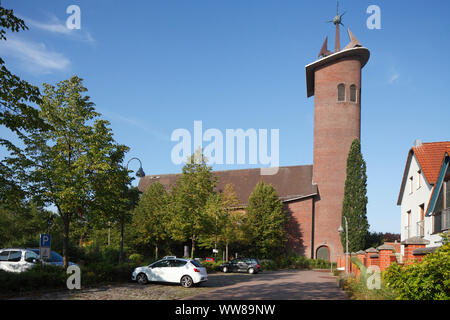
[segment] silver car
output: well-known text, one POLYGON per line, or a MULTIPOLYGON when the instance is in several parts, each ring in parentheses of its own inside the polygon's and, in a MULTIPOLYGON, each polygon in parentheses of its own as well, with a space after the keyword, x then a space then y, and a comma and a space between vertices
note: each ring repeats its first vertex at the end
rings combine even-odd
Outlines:
POLYGON ((8 249, 0 249, 0 270, 11 272, 23 272, 30 269, 36 265, 40 263, 40 259, 39 255, 32 251, 27 249, 19 248, 12 248, 8 249))

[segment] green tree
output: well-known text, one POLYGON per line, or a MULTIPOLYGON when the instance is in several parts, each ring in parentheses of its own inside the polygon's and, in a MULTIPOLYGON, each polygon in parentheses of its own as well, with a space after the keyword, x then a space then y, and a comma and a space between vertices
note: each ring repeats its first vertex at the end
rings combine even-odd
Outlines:
MULTIPOLYGON (((39 89, 13 74, 6 68, 4 60, 0 59, 0 123, 21 136, 21 130, 41 127, 43 123, 38 115, 38 111, 29 105, 31 103, 40 103, 40 97, 39 89)), ((7 41, 6 35, 6 31, 17 32, 28 29, 23 20, 19 19, 14 15, 13 10, 6 9, 0 5, 0 41, 7 41)), ((0 139, 0 142, 6 146, 13 147, 6 139, 0 139)))
POLYGON ((229 256, 229 249, 230 243, 234 243, 236 242, 243 241, 245 237, 242 226, 245 220, 245 213, 242 209, 238 208, 239 204, 239 200, 234 189, 233 184, 229 184, 225 185, 224 190, 222 194, 222 205, 225 209, 224 214, 220 218, 220 239, 224 242, 225 248, 225 257, 228 262, 229 256))
MULTIPOLYGON (((366 208, 368 200, 367 195, 367 186, 366 165, 361 152, 361 148, 359 140, 355 139, 351 145, 347 160, 347 165, 345 187, 342 214, 342 226, 345 226, 345 216, 348 222, 348 234, 349 252, 365 249, 365 244, 369 228, 369 224, 367 218, 367 210, 366 208)), ((346 247, 346 231, 341 234, 341 241, 344 248, 346 247)))
POLYGON ((158 251, 161 243, 168 239, 168 223, 170 223, 170 218, 168 210, 168 195, 163 185, 158 182, 155 182, 150 185, 142 195, 137 207, 135 208, 133 218, 133 223, 132 225, 136 234, 136 242, 145 246, 154 245, 155 251, 155 259, 158 259, 158 251))
MULTIPOLYGON (((4 126, 13 132, 19 137, 23 137, 23 131, 39 128, 45 128, 43 121, 39 118, 38 110, 29 105, 40 102, 40 93, 38 88, 21 79, 17 76, 11 73, 6 67, 4 60, 0 58, 0 125, 4 126)), ((17 205, 25 196, 24 192, 12 177, 15 175, 3 160, 0 164, 0 203, 7 206, 10 204, 17 205)), ((18 32, 28 29, 23 20, 19 19, 14 15, 13 10, 6 9, 0 5, 0 41, 7 41, 6 35, 7 31, 14 32, 18 32)), ((0 136, 0 144, 10 151, 16 151, 20 149, 8 140, 0 136)))
POLYGON ((48 84, 44 84, 44 94, 42 98, 40 115, 50 129, 46 130, 33 130, 23 139, 25 146, 24 151, 16 152, 8 160, 17 174, 17 179, 22 181, 31 195, 43 205, 55 205, 63 225, 63 248, 64 266, 67 267, 70 229, 71 220, 78 215, 84 215, 89 211, 95 197, 94 181, 98 181, 102 177, 107 181, 107 174, 111 167, 111 158, 120 163, 128 148, 115 142, 108 122, 99 118, 100 114, 95 112, 94 105, 84 93, 88 90, 82 84, 82 79, 75 76, 70 79, 58 83, 56 88, 48 84))
POLYGON ((205 208, 208 200, 214 193, 216 178, 212 176, 211 167, 206 165, 206 160, 201 151, 197 150, 196 153, 189 158, 182 170, 182 174, 177 180, 171 191, 171 204, 170 209, 173 215, 173 221, 171 229, 172 238, 177 241, 182 241, 191 240, 191 257, 193 258, 196 245, 200 234, 204 234, 210 224, 210 216, 206 214, 205 208))
POLYGON ((247 220, 246 224, 247 234, 250 238, 249 241, 252 246, 256 250, 256 254, 262 257, 271 257, 279 255, 280 251, 285 245, 287 241, 287 234, 286 229, 288 218, 283 208, 283 204, 279 199, 277 192, 273 186, 260 181, 255 187, 250 195, 247 210, 247 220))
POLYGON ((226 261, 228 260, 230 243, 235 243, 244 241, 244 236, 242 228, 245 218, 245 212, 242 210, 238 210, 239 201, 233 186, 231 183, 224 186, 223 193, 216 193, 209 197, 205 207, 205 211, 208 217, 205 222, 207 225, 205 229, 206 233, 201 235, 202 236, 199 242, 199 245, 206 248, 216 248, 217 245, 221 245, 225 246, 226 261))

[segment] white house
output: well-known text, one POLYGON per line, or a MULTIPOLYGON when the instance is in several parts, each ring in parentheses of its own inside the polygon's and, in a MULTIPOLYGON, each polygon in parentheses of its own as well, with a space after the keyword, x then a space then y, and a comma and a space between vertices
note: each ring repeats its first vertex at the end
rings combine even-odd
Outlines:
MULTIPOLYGON (((445 213, 435 211, 429 210, 430 201, 438 179, 447 151, 450 150, 450 141, 427 143, 421 143, 420 140, 416 140, 413 147, 409 151, 403 177, 397 204, 401 206, 401 241, 413 238, 421 238, 428 241, 427 247, 436 247, 442 244, 439 233, 448 229, 450 220, 445 213)), ((441 179, 445 183, 445 179, 441 179)))

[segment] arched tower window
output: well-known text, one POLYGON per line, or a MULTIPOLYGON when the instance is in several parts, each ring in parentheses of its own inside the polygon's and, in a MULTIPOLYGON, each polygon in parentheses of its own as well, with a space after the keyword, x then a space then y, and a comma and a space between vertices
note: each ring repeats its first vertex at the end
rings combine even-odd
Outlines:
POLYGON ((350 86, 350 101, 352 102, 356 102, 357 100, 357 91, 356 84, 355 86, 354 84, 350 86))
POLYGON ((341 83, 341 84, 338 85, 338 101, 345 101, 345 85, 341 83))

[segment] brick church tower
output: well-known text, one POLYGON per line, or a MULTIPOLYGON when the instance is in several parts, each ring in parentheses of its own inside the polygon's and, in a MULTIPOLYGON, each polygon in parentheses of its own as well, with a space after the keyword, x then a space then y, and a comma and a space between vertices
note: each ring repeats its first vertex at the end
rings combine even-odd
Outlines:
POLYGON ((360 139, 361 119, 361 70, 368 61, 370 54, 369 50, 363 47, 349 30, 350 43, 341 50, 340 45, 339 27, 342 15, 337 14, 333 21, 336 27, 335 51, 333 53, 327 50, 327 37, 319 54, 320 59, 306 66, 307 97, 315 96, 314 107, 314 143, 313 166, 313 183, 318 186, 318 196, 315 204, 313 233, 315 257, 321 257, 319 251, 327 250, 330 255, 332 261, 336 261, 336 257, 344 253, 339 234, 337 231, 341 223, 345 181, 346 177, 346 163, 351 144, 355 138, 360 139))

